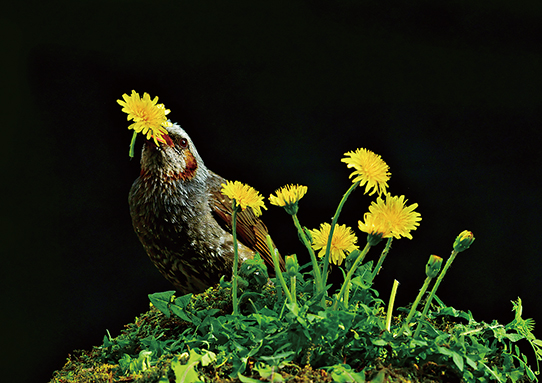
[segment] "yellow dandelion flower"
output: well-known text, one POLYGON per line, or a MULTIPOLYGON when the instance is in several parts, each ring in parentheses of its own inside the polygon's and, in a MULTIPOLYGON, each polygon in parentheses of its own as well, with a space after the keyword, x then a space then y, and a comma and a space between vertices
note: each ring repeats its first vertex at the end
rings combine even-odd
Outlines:
POLYGON ((373 195, 376 191, 380 195, 386 192, 387 182, 390 178, 389 166, 381 159, 381 156, 369 150, 362 148, 345 153, 347 157, 340 160, 346 163, 348 168, 354 168, 355 170, 350 176, 350 178, 355 177, 352 181, 354 183, 360 181, 360 186, 365 185, 365 195, 372 189, 369 195, 373 195))
POLYGON ((392 236, 398 239, 402 236, 412 239, 411 230, 416 230, 422 217, 418 212, 414 211, 418 206, 416 203, 408 206, 406 204, 405 196, 392 196, 386 193, 386 202, 379 196, 376 202, 373 202, 369 208, 369 212, 364 215, 364 222, 359 221, 359 229, 370 234, 377 234, 382 235, 382 238, 388 238, 392 236))
POLYGON ((242 183, 238 181, 227 181, 226 184, 222 184, 222 188, 221 193, 227 196, 231 199, 236 201, 236 205, 240 207, 243 211, 248 207, 252 208, 256 216, 260 216, 262 213, 261 208, 268 209, 264 204, 263 197, 255 189, 248 185, 242 183))
POLYGON ((128 128, 145 135, 147 139, 153 138, 154 142, 158 145, 158 141, 165 142, 164 136, 168 134, 166 127, 171 127, 172 123, 167 120, 166 115, 170 113, 170 110, 165 108, 164 104, 157 104, 158 96, 151 100, 149 93, 144 93, 143 98, 140 98, 139 94, 133 90, 131 95, 123 94, 124 101, 117 99, 117 103, 123 107, 122 111, 128 114, 127 121, 133 120, 134 122, 128 128))
POLYGON ((391 237, 391 232, 389 226, 383 223, 378 217, 368 212, 364 214, 364 222, 358 220, 358 228, 362 231, 372 235, 378 235, 382 238, 387 238, 391 237))
MULTIPOLYGON (((350 227, 336 224, 334 229, 330 252, 330 263, 332 262, 338 265, 341 265, 347 254, 359 248, 356 244, 357 238, 350 227)), ((320 250, 318 254, 320 258, 324 257, 331 227, 330 223, 322 223, 319 229, 310 230, 312 238, 312 246, 314 250, 320 250)))
POLYGON ((287 185, 275 191, 276 195, 270 195, 269 200, 272 205, 284 207, 288 214, 293 215, 297 213, 299 200, 305 195, 308 189, 307 186, 296 185, 290 184, 292 185, 287 185))

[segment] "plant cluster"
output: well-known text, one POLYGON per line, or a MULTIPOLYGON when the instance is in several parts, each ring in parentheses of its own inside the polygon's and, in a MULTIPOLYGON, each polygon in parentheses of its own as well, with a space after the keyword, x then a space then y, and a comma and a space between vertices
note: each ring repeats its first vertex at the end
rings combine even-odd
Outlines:
MULTIPOLYGON (((295 381, 306 365, 325 371, 320 381, 353 382, 382 382, 388 379, 409 382, 442 381, 442 373, 447 377, 444 381, 481 382, 489 381, 506 382, 538 381, 539 363, 542 358, 542 342, 533 336, 534 320, 522 318, 522 303, 520 298, 513 303, 514 319, 506 325, 476 321, 470 311, 464 312, 445 305, 436 295, 437 290, 456 257, 472 245, 474 237, 471 231, 462 231, 453 242, 451 254, 446 261, 432 254, 425 267, 426 279, 410 307, 393 310, 397 282, 387 304, 372 286, 391 248, 392 240, 404 237, 411 239, 421 219, 416 204, 408 205, 404 196, 394 196, 388 192, 389 168, 379 155, 362 148, 345 154, 344 162, 352 169, 352 184, 342 198, 330 223, 322 223, 319 229, 306 229, 298 219, 299 202, 307 192, 307 186, 288 185, 277 190, 269 199, 270 204, 283 207, 292 220, 300 240, 306 248, 310 262, 301 266, 296 255, 285 256, 286 271, 280 271, 277 253, 268 237, 268 245, 275 262, 275 277, 268 283, 266 266, 258 255, 239 266, 237 254, 236 215, 240 210, 253 209, 258 216, 265 206, 261 195, 251 187, 237 182, 225 182, 222 192, 232 199, 235 258, 231 283, 223 279, 219 285, 197 296, 188 295, 176 297, 173 291, 151 294, 152 315, 116 338, 106 337, 98 352, 104 363, 118 366, 117 374, 136 376, 147 381, 174 382, 221 381, 257 382, 262 380, 274 382, 295 381), (352 229, 337 222, 348 197, 359 187, 364 188, 364 193, 377 196, 358 225, 359 230, 368 235, 363 250, 357 244, 357 237, 352 229), (334 290, 327 280, 330 263, 336 264, 343 272, 344 281, 334 290), (517 347, 520 341, 531 346, 535 355, 536 369, 531 368, 524 353, 517 347), (373 261, 364 262, 369 250, 386 240, 375 266, 373 261)), ((160 140, 168 139, 157 124, 156 134, 160 140)))

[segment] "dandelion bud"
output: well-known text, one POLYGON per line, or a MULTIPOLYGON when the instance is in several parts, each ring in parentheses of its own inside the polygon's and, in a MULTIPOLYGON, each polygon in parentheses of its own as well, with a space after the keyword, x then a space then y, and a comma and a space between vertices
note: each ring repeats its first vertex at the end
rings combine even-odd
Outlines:
POLYGON ((458 253, 468 249, 475 239, 472 232, 465 230, 459 234, 454 243, 453 246, 454 251, 458 252, 458 253))
POLYGON ((426 273, 427 277, 431 278, 435 278, 438 274, 441 268, 443 260, 441 257, 435 255, 431 255, 426 266, 426 273))
POLYGON ((293 277, 297 275, 299 271, 299 266, 296 255, 294 253, 293 255, 285 257, 285 261, 286 269, 288 276, 293 277))

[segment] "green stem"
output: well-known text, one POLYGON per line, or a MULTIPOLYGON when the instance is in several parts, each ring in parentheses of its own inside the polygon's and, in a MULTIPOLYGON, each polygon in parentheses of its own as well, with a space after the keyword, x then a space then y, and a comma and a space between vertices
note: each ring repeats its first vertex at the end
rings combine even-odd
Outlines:
POLYGON ((372 282, 378 273, 391 247, 391 242, 392 244, 393 237, 389 237, 387 241, 386 245, 383 251, 382 252, 377 264, 373 272, 371 278, 372 282))
POLYGON ((278 257, 273 245, 270 235, 266 235, 266 239, 268 247, 272 256, 276 275, 277 279, 279 280, 284 291, 290 303, 294 303, 295 302, 287 286, 281 271, 280 269, 278 257))
POLYGON ((291 278, 290 276, 290 284, 291 294, 293 301, 294 304, 297 304, 296 297, 296 276, 292 276, 291 278))
POLYGON ((136 130, 135 132, 134 130, 130 145, 129 153, 129 157, 132 158, 134 157, 134 152, 135 142, 137 134, 136 130))
POLYGON ((425 293, 432 279, 433 278, 427 277, 426 277, 425 281, 416 298, 407 317, 403 326, 403 330, 406 330, 416 311, 416 309, 421 299, 425 293))
MULTIPOLYGON (((425 318, 429 309, 431 303, 441 282, 445 275, 449 267, 450 267, 458 252, 453 250, 443 269, 440 273, 433 287, 426 303, 424 309, 422 313, 421 319, 425 318)), ((422 327, 419 322, 414 335, 414 339, 418 337, 422 327)))
POLYGON ((232 288, 233 298, 232 296, 233 304, 233 310, 234 308, 233 314, 238 315, 239 313, 237 288, 238 284, 238 265, 239 261, 238 252, 238 247, 236 231, 236 221, 237 209, 235 199, 232 203, 233 204, 232 219, 232 231, 234 247, 234 256, 233 273, 232 271, 233 279, 232 288))
POLYGON ((360 183, 359 181, 351 185, 351 186, 344 195, 341 200, 334 216, 333 217, 332 221, 324 258, 323 272, 322 274, 323 282, 323 286, 326 286, 327 282, 327 276, 331 246, 332 239, 335 226, 336 225, 341 211, 348 197, 352 192, 360 183))
POLYGON ((317 294, 324 290, 324 286, 323 284, 321 271, 319 266, 314 252, 310 243, 309 242, 305 233, 301 226, 296 214, 293 214, 292 217, 294 224, 298 231, 300 237, 303 243, 308 250, 310 255, 312 265, 315 278, 316 294, 317 294))
POLYGON ((363 260, 367 254, 371 247, 369 243, 367 243, 363 250, 358 256, 347 274, 346 278, 342 285, 340 292, 337 296, 333 306, 333 310, 336 310, 338 305, 339 301, 343 301, 344 308, 348 307, 347 297, 346 292, 349 287, 351 278, 359 265, 363 260))
POLYGON ((396 279, 394 281, 388 305, 387 313, 386 318, 386 328, 389 333, 390 331, 391 325, 391 321, 394 304, 396 294, 399 283, 396 279))

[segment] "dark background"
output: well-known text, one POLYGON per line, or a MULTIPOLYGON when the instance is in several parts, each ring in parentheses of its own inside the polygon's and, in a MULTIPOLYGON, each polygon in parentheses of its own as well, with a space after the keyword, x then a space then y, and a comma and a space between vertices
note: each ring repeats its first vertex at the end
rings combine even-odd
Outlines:
MULTIPOLYGON (((7 381, 47 382, 72 350, 100 345, 107 328, 114 335, 148 307, 147 294, 171 288, 148 260, 131 227, 127 203, 128 190, 139 172, 140 137, 134 161, 128 159, 128 145, 132 134, 116 100, 133 89, 156 96, 171 110, 170 118, 187 129, 208 167, 222 176, 251 184, 266 196, 285 183, 308 184, 309 192, 301 202, 300 221, 311 229, 330 219, 349 184, 350 171, 340 160, 345 152, 364 146, 380 154, 391 168, 390 192, 418 203, 423 220, 413 239, 396 240, 376 284, 386 302, 394 279, 400 280, 396 305, 411 303, 425 278, 424 266, 431 253, 447 258, 456 234, 468 228, 477 236, 472 248, 459 255, 438 291, 448 305, 471 311, 478 320, 508 322, 513 319, 511 300, 522 297, 525 317, 542 318, 539 277, 541 270, 541 175, 540 166, 542 58, 538 37, 542 35, 541 3, 497 1, 484 3, 417 1, 346 1, 192 2, 162 1, 86 1, 12 2, 0 18, 3 51, 2 90, 2 205, 1 223, 2 361, 15 376, 7 381)), ((296 252, 307 261, 289 218, 280 208, 270 207, 263 217, 283 254, 296 252)), ((355 228, 372 199, 358 190, 349 200, 340 221, 355 228)), ((371 251, 368 259, 376 259, 381 248, 371 251)))

